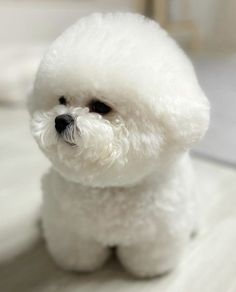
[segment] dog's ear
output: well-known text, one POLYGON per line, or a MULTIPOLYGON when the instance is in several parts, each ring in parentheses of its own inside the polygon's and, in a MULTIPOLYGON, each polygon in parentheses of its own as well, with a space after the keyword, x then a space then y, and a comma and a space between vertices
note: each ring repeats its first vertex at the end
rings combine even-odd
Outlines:
POLYGON ((166 113, 163 113, 164 117, 164 122, 165 126, 166 134, 168 141, 178 148, 187 149, 191 148, 194 144, 201 140, 208 128, 210 115, 210 109, 209 102, 200 88, 197 90, 187 93, 185 97, 178 97, 173 101, 168 103, 166 107, 166 113))

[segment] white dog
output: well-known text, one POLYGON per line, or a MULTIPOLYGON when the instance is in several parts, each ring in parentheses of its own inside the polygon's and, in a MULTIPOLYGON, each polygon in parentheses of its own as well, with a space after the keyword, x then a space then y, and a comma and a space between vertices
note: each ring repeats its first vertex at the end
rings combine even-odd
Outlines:
POLYGON ((101 267, 108 258, 112 247, 116 247, 116 253, 124 267, 136 276, 149 277, 166 273, 175 267, 187 242, 197 223, 191 166, 188 153, 189 149, 202 138, 208 128, 209 116, 209 104, 196 79, 193 67, 183 52, 158 24, 139 15, 119 14, 94 14, 84 18, 71 27, 56 40, 45 54, 37 74, 34 89, 29 101, 29 108, 32 115, 32 132, 39 146, 52 163, 52 168, 42 181, 44 197, 42 220, 44 232, 48 248, 55 261, 65 269, 80 271, 91 271, 101 267))

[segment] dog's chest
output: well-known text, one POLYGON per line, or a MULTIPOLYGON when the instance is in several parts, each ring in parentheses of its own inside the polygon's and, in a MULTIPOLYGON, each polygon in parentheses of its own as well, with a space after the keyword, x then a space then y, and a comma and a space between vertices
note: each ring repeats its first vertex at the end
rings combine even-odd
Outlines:
POLYGON ((138 235, 144 238, 154 232, 155 227, 154 218, 157 214, 155 206, 155 197, 151 194, 146 194, 134 189, 128 190, 124 188, 108 189, 90 189, 81 187, 79 188, 71 188, 67 194, 63 194, 63 204, 62 204, 64 212, 63 217, 70 221, 69 224, 73 224, 76 229, 85 236, 93 237, 109 245, 118 244, 121 240, 122 242, 131 240, 138 235))

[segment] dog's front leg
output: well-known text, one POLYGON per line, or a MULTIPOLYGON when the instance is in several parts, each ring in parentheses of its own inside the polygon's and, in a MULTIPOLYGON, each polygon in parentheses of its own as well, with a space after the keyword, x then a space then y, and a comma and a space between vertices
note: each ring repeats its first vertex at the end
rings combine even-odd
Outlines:
POLYGON ((44 195, 44 199, 42 209, 42 223, 43 231, 47 246, 49 251, 56 263, 57 263, 64 269, 75 271, 87 272, 95 270, 102 266, 109 256, 110 252, 108 248, 103 246, 96 241, 81 234, 81 224, 80 226, 81 219, 77 213, 77 207, 73 208, 74 206, 73 199, 69 197, 69 184, 65 181, 61 182, 62 178, 55 172, 52 170, 42 178, 42 187, 44 195))
POLYGON ((151 277, 164 275, 176 267, 189 237, 188 235, 182 234, 171 235, 164 232, 166 234, 160 234, 159 237, 152 241, 136 243, 132 245, 128 246, 120 246, 118 249, 118 256, 121 262, 127 270, 136 276, 141 277, 151 277))
POLYGON ((83 239, 76 237, 75 234, 69 232, 65 230, 61 230, 61 236, 56 236, 52 233, 46 238, 49 251, 56 263, 64 269, 73 271, 88 272, 93 271, 101 267, 108 258, 110 253, 109 249, 104 247, 95 241, 83 239))

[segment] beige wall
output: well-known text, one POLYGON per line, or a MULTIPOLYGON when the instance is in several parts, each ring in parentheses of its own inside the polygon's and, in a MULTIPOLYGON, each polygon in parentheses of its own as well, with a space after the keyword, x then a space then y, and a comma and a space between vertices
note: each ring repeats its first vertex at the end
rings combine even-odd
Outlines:
POLYGON ((211 48, 216 49, 223 51, 236 52, 236 1, 234 0, 225 0, 219 2, 218 12, 216 15, 215 21, 212 32, 210 40, 211 40, 211 48))
MULTIPOLYGON (((38 42, 50 41, 56 37, 62 31, 68 26, 82 16, 95 11, 106 10, 127 10, 137 12, 143 12, 146 0, 20 0, 0 0, 0 44, 13 43, 38 42)), ((235 32, 236 24, 236 0, 189 0, 191 5, 191 11, 192 17, 195 21, 199 29, 203 42, 204 49, 223 50, 236 50, 236 36, 235 32)), ((174 14, 177 14, 179 6, 178 0, 173 0, 174 6, 174 14)))
POLYGON ((193 17, 198 25, 204 42, 203 43, 205 49, 213 51, 222 52, 236 52, 236 0, 191 0, 193 17))

